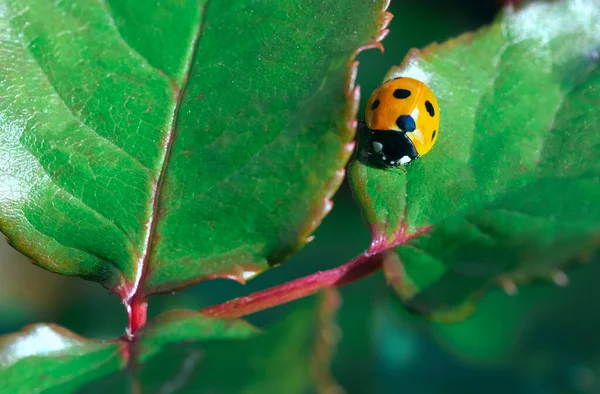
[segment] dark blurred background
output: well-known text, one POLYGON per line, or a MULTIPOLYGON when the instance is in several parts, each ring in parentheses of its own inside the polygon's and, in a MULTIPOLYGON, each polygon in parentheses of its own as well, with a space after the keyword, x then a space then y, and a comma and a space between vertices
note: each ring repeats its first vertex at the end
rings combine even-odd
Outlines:
MULTIPOLYGON (((449 325, 428 322, 406 313, 386 285, 381 273, 341 289, 343 304, 338 315, 342 336, 333 365, 335 377, 348 393, 442 393, 446 394, 493 393, 600 393, 600 314, 597 309, 599 264, 590 264, 570 274, 570 284, 565 290, 542 282, 518 289, 518 295, 510 297, 499 290, 490 291, 478 305, 476 314, 465 322, 449 325)), ((97 338, 113 338, 121 335, 126 325, 126 315, 116 296, 94 283, 49 273, 34 266, 4 243, 0 243, 0 334, 20 329, 25 324, 42 321, 61 324, 81 335, 97 338)), ((368 247, 370 237, 346 183, 334 198, 334 209, 316 232, 316 239, 287 263, 260 276, 244 286, 223 280, 202 283, 173 295, 153 297, 150 302, 150 318, 163 311, 180 307, 197 309, 321 270, 340 265, 361 253, 368 247)), ((433 41, 439 42, 492 21, 500 7, 500 0, 393 0, 390 9, 394 16, 388 37, 383 41, 385 54, 373 49, 361 54, 358 79, 362 92, 360 119, 369 94, 380 82, 390 66, 399 64, 410 47, 422 47, 433 41)), ((251 322, 260 326, 266 326, 294 307, 292 303, 248 317, 251 322)))

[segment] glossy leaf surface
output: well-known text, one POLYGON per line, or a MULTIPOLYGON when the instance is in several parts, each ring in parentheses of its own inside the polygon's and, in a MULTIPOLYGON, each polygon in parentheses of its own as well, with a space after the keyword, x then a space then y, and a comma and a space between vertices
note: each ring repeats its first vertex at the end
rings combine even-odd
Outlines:
POLYGON ((88 384, 95 389, 105 386, 96 384, 105 380, 112 381, 131 387, 133 369, 127 368, 131 363, 142 364, 149 358, 156 356, 160 358, 166 347, 174 343, 188 342, 193 341, 197 343, 218 339, 246 338, 257 334, 258 330, 242 320, 223 320, 207 318, 194 311, 181 310, 165 313, 151 323, 139 334, 140 340, 133 345, 122 340, 102 341, 95 341, 82 338, 59 326, 41 324, 28 327, 20 332, 0 337, 0 388, 2 392, 8 392, 16 394, 90 392, 91 388, 85 388, 88 384))
POLYGON ((115 373, 126 366, 121 353, 123 345, 117 341, 93 341, 82 338, 59 326, 38 324, 26 328, 20 332, 0 337, 0 392, 19 394, 44 393, 69 393, 85 383, 115 373))
POLYGON ((344 166, 351 153, 356 96, 353 86, 353 56, 360 46, 375 43, 386 20, 383 1, 338 1, 220 2, 194 1, 141 2, 132 0, 99 2, 0 1, 0 227, 15 247, 49 270, 99 281, 126 299, 136 292, 143 294, 173 290, 205 278, 224 277, 242 281, 281 261, 307 242, 311 233, 331 207, 330 197, 342 180, 344 166))
POLYGON ((285 392, 302 393, 315 388, 329 389, 337 386, 329 374, 332 351, 337 342, 334 318, 339 302, 336 293, 328 292, 299 302, 291 313, 264 333, 242 320, 209 318, 190 310, 176 310, 162 314, 138 332, 138 339, 132 344, 119 340, 109 341, 94 341, 81 338, 63 328, 53 325, 35 325, 17 333, 0 337, 0 391, 18 394, 43 393, 73 393, 120 392, 132 385, 141 387, 143 393, 176 392, 181 393, 216 390, 221 393, 258 392, 270 392, 283 383, 287 386, 285 392), (284 380, 273 379, 274 372, 277 376, 285 376, 284 380))
POLYGON ((600 227, 600 208, 594 202, 600 200, 600 168, 597 157, 600 152, 600 75, 600 27, 596 22, 600 16, 600 9, 594 1, 563 1, 548 3, 533 3, 515 11, 509 9, 491 26, 445 43, 410 53, 401 67, 390 70, 387 78, 404 75, 421 79, 429 85, 438 97, 441 117, 439 139, 431 152, 411 164, 405 173, 400 170, 383 170, 374 166, 365 155, 368 133, 364 133, 350 172, 353 189, 374 236, 371 252, 395 248, 387 253, 386 273, 409 308, 432 317, 455 320, 473 311, 471 301, 490 285, 501 282, 509 292, 514 292, 514 283, 542 276, 564 286, 566 277, 561 271, 565 265, 577 258, 583 258, 597 247, 600 227))

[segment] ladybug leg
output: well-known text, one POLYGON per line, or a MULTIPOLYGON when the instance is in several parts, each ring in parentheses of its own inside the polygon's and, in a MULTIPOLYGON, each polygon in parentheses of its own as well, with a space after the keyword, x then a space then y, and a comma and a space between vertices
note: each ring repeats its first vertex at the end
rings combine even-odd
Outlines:
POLYGON ((404 167, 405 166, 401 166, 397 167, 390 167, 386 170, 400 177, 405 176, 405 175, 407 171, 404 167))
POLYGON ((392 170, 399 175, 402 175, 397 171, 400 171, 404 173, 408 172, 407 171, 406 167, 402 165, 399 166, 390 168, 392 170))
POLYGON ((372 144, 371 140, 374 134, 372 130, 367 127, 366 122, 359 120, 357 126, 357 132, 356 134, 359 139, 362 133, 367 133, 368 138, 366 139, 367 145, 366 147, 362 147, 360 152, 363 159, 367 159, 375 154, 372 152, 372 148, 370 145, 372 144))

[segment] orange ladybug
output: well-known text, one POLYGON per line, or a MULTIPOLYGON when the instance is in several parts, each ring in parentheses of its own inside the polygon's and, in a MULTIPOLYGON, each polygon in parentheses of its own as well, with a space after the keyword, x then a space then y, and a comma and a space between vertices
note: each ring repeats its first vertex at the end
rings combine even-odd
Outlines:
POLYGON ((419 80, 407 77, 399 77, 385 82, 372 93, 367 103, 365 122, 371 133, 371 153, 382 164, 387 167, 395 167, 401 165, 406 165, 429 152, 438 139, 440 117, 437 99, 429 87, 419 80))

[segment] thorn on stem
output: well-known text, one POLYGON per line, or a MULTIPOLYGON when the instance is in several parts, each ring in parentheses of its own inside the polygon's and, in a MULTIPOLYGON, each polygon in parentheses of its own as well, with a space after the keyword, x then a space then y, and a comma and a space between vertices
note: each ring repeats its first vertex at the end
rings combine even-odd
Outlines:
POLYGON ((568 276, 562 271, 556 271, 552 276, 552 281, 557 285, 561 287, 564 287, 568 285, 569 281, 568 276))
POLYGON ((129 327, 127 327, 125 331, 125 338, 130 342, 132 342, 134 338, 134 336, 129 327))
POLYGON ((516 285, 513 280, 509 279, 502 279, 501 281, 501 285, 506 294, 510 296, 515 296, 518 292, 517 286, 516 285))

